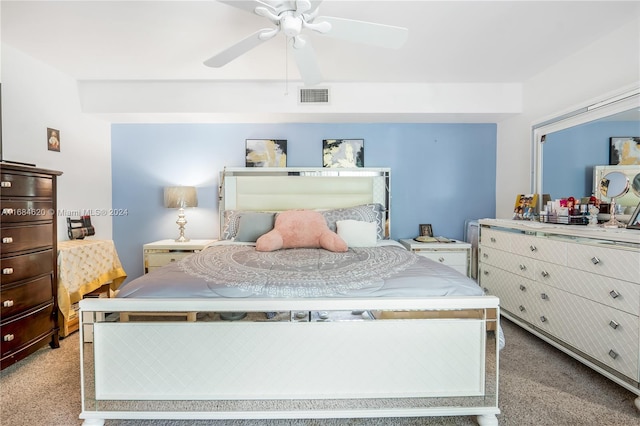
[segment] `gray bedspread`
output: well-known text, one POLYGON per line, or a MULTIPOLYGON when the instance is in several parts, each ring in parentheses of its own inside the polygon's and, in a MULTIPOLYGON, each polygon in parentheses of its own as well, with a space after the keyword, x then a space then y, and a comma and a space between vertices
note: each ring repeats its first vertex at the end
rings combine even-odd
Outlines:
POLYGON ((265 253, 256 251, 253 245, 225 243, 213 246, 129 282, 120 287, 117 297, 157 298, 320 297, 402 297, 421 296, 425 297, 458 295, 463 296, 481 296, 483 292, 476 282, 451 268, 406 250, 396 242, 385 241, 374 247, 352 248, 346 253, 334 253, 321 249, 291 249, 265 253))

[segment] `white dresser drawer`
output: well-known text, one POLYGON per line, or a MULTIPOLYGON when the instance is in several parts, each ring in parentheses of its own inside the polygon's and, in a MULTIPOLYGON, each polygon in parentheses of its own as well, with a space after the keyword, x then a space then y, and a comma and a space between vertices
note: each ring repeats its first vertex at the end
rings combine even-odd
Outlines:
POLYGON ((542 262, 538 262, 536 266, 535 279, 540 282, 588 299, 634 315, 640 315, 640 285, 618 279, 595 275, 585 271, 568 269, 559 265, 542 262))
POLYGON ((555 240, 535 237, 535 236, 522 235, 512 240, 511 245, 511 251, 515 254, 521 255, 535 259, 554 263, 562 265, 566 265, 567 261, 567 243, 555 240))
POLYGON ((628 377, 638 380, 638 362, 639 332, 638 317, 565 292, 558 291, 549 294, 548 299, 555 309, 550 310, 546 315, 550 322, 560 326, 560 330, 555 334, 562 340, 584 352, 606 365, 613 368, 628 377))
POLYGON ((416 250, 415 253, 419 255, 449 266, 462 266, 466 267, 467 263, 467 255, 466 251, 464 252, 440 251, 426 251, 416 250))
POLYGON ((510 252, 495 249, 491 247, 486 247, 483 245, 480 249, 480 257, 482 262, 500 267, 500 268, 512 273, 519 275, 528 279, 534 279, 535 265, 536 261, 534 259, 516 255, 510 252))
POLYGON ((483 264, 479 275, 480 285, 487 294, 499 296, 501 310, 506 311, 527 321, 531 321, 537 313, 534 307, 533 298, 536 294, 535 288, 533 282, 524 278, 491 265, 483 264))
POLYGON ((511 249, 511 240, 514 234, 510 232, 500 231, 488 228, 481 228, 480 233, 480 245, 487 247, 491 247, 503 250, 510 251, 511 249))
POLYGON ((147 267, 151 268, 156 267, 160 267, 179 260, 194 253, 190 252, 167 252, 165 253, 148 253, 146 259, 147 267))
POLYGON ((634 251, 593 245, 569 244, 568 249, 568 266, 575 269, 597 274, 608 277, 612 277, 640 284, 640 275, 639 271, 640 259, 640 251, 634 251))

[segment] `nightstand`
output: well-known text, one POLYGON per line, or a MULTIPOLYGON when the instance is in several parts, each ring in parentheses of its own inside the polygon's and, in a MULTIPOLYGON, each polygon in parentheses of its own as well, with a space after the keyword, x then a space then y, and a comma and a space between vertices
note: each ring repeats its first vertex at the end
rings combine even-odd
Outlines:
MULTIPOLYGON (((145 274, 168 264, 179 260, 187 256, 200 251, 217 240, 213 239, 209 239, 191 240, 187 242, 177 242, 172 239, 167 239, 145 244, 143 246, 143 265, 145 274)), ((135 312, 134 316, 185 316, 187 321, 196 321, 197 312, 135 312)), ((131 312, 120 312, 120 321, 125 322, 130 322, 131 312)))
POLYGON ((448 243, 435 242, 431 243, 424 243, 418 242, 412 239, 401 239, 400 242, 406 249, 414 252, 419 255, 429 258, 433 260, 451 267, 465 275, 470 276, 471 244, 456 240, 452 240, 448 243))
POLYGON ((145 274, 170 263, 181 259, 189 255, 202 250, 207 246, 218 240, 212 239, 194 239, 187 242, 176 242, 172 239, 167 239, 145 244, 143 246, 143 265, 145 274))

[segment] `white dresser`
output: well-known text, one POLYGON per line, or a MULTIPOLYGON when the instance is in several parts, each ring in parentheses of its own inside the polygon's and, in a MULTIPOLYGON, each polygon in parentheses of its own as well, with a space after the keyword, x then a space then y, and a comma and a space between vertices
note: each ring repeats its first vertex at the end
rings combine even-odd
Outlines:
MULTIPOLYGON (((551 225, 532 222, 490 219, 484 219, 480 222, 479 251, 479 282, 486 292, 500 298, 501 313, 509 319, 633 392, 640 396, 640 230, 590 228, 585 226, 551 225)), ((640 397, 634 401, 640 410, 640 397)))

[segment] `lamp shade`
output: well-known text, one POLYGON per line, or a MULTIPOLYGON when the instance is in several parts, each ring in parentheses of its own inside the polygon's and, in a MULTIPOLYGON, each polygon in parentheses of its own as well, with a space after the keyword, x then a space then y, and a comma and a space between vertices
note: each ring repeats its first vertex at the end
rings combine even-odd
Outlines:
POLYGON ((192 186, 174 186, 170 187, 165 187, 164 192, 164 205, 168 208, 176 208, 197 207, 198 204, 196 188, 192 186))

